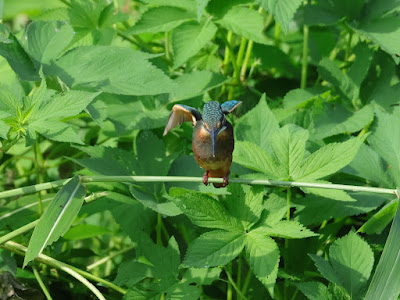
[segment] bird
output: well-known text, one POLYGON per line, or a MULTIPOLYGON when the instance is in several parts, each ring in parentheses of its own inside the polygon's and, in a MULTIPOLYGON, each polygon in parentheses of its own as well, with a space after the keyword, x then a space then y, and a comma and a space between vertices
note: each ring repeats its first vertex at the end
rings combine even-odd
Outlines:
POLYGON ((232 155, 234 148, 234 142, 233 127, 226 119, 226 115, 230 113, 240 105, 243 101, 231 100, 221 104, 217 101, 210 101, 204 104, 202 115, 196 108, 180 104, 175 104, 172 109, 163 134, 164 136, 173 128, 185 122, 192 122, 194 127, 192 139, 192 147, 195 159, 200 166, 205 170, 203 177, 203 183, 208 186, 208 178, 223 178, 223 183, 212 183, 218 188, 227 186, 229 182, 230 168, 232 161, 232 155))

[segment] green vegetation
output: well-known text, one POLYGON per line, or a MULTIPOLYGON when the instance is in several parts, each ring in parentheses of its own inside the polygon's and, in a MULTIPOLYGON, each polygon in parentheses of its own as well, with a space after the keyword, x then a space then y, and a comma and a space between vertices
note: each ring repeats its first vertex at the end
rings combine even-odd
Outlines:
POLYGON ((277 299, 282 300, 309 299, 397 299, 400 292, 400 214, 397 210, 400 180, 400 3, 395 0, 318 1, 238 0, 115 0, 111 3, 106 0, 0 0, 0 294, 19 299, 277 299), (200 108, 209 100, 223 101, 239 99, 244 103, 228 118, 235 130, 235 146, 229 186, 219 189, 201 184, 203 172, 194 161, 191 147, 192 129, 190 123, 183 124, 163 137, 163 131, 172 106, 178 103, 200 108))

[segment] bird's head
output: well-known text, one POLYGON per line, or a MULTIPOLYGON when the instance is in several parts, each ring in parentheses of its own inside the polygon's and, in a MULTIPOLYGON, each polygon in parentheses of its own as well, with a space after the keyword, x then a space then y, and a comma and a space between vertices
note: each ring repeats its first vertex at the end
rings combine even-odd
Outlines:
POLYGON ((202 117, 203 122, 202 126, 203 126, 205 130, 209 132, 211 138, 213 150, 213 155, 215 158, 215 152, 217 136, 226 129, 226 121, 225 114, 222 109, 220 104, 216 101, 210 101, 205 104, 203 108, 203 112, 202 117))

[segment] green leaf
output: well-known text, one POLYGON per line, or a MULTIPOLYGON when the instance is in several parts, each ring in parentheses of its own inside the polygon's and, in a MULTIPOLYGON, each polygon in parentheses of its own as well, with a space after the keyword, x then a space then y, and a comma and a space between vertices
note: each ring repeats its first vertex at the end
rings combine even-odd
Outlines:
POLYGON ((75 176, 58 192, 47 209, 41 217, 39 222, 34 231, 30 240, 23 265, 26 266, 29 262, 42 253, 42 252, 47 245, 51 244, 61 236, 65 234, 71 225, 78 213, 83 203, 83 198, 85 194, 85 188, 80 182, 79 176, 75 176))
POLYGON ((113 233, 109 229, 102 227, 94 225, 88 224, 79 224, 79 225, 72 227, 64 234, 63 238, 69 240, 78 240, 96 237, 103 236, 101 235, 113 233))
POLYGON ((262 187, 241 185, 239 184, 231 184, 228 186, 228 190, 232 195, 227 196, 225 200, 226 204, 231 215, 241 221, 245 229, 250 229, 259 219, 261 215, 262 209, 262 205, 264 193, 264 188, 262 187))
POLYGON ((330 263, 323 258, 319 256, 311 254, 309 254, 309 255, 314 262, 316 267, 323 277, 324 277, 329 281, 335 284, 336 284, 340 285, 341 283, 337 273, 336 272, 330 263))
POLYGON ((373 120, 374 112, 372 105, 365 105, 364 107, 357 111, 352 114, 345 110, 342 106, 338 106, 334 108, 327 108, 315 121, 315 125, 316 131, 314 134, 315 139, 323 139, 327 137, 343 133, 351 133, 356 132, 362 129, 367 125, 373 120))
POLYGON ((204 268, 200 269, 196 268, 188 268, 185 272, 182 277, 182 282, 188 283, 189 284, 194 283, 198 285, 211 285, 213 281, 217 280, 219 277, 221 272, 221 268, 204 268))
POLYGON ((194 4, 194 1, 190 0, 143 0, 143 2, 154 5, 163 6, 169 6, 178 7, 187 10, 194 11, 195 13, 196 8, 194 4))
POLYGON ((152 266, 133 260, 129 261, 130 262, 120 264, 118 270, 117 276, 114 281, 114 283, 120 286, 124 285, 130 287, 134 286, 137 283, 145 278, 154 277, 153 268, 152 266))
POLYGON ((264 25, 264 20, 263 16, 256 11, 252 9, 246 7, 238 6, 234 6, 219 20, 216 22, 236 34, 245 38, 262 44, 268 41, 263 33, 264 25))
POLYGON ((272 14, 282 28, 286 34, 289 30, 289 23, 293 18, 295 13, 302 3, 302 0, 290 0, 286 1, 272 0, 257 0, 265 10, 272 14))
POLYGON ((301 172, 301 166, 305 150, 305 146, 309 136, 308 131, 303 129, 300 127, 291 124, 285 126, 278 131, 272 132, 271 139, 272 147, 284 177, 288 179, 295 179, 299 177, 301 172))
POLYGON ((357 201, 340 201, 320 196, 308 195, 303 200, 293 200, 293 202, 297 208, 296 215, 296 219, 304 225, 316 224, 326 220, 330 220, 331 218, 335 218, 362 214, 374 210, 387 200, 391 200, 392 196, 382 195, 373 195, 365 193, 349 193, 349 195, 357 201))
POLYGON ((304 6, 304 20, 305 24, 310 26, 314 25, 321 26, 328 26, 333 25, 339 21, 340 20, 340 16, 336 15, 336 13, 328 8, 324 7, 318 3, 308 3, 308 4, 304 6))
POLYGON ((174 89, 170 96, 170 101, 176 102, 178 101, 196 97, 203 94, 208 91, 224 84, 227 80, 224 76, 219 73, 215 73, 210 71, 205 70, 203 71, 194 71, 190 73, 183 74, 175 79, 174 82, 176 84, 174 89))
POLYGON ((174 55, 174 69, 180 66, 200 51, 207 43, 211 41, 217 31, 217 28, 213 22, 209 21, 209 22, 202 23, 192 22, 183 24, 178 27, 173 31, 171 39, 172 41, 172 47, 174 55))
POLYGON ((197 9, 197 18, 198 22, 200 22, 203 15, 204 15, 205 11, 207 5, 210 0, 195 0, 197 9))
POLYGON ((249 264, 251 269, 256 277, 262 282, 267 289, 271 296, 274 297, 274 288, 277 276, 280 257, 280 255, 278 247, 274 240, 262 233, 254 230, 248 233, 245 240, 246 244, 246 252, 247 260, 249 264))
POLYGON ((381 47, 385 51, 392 55, 400 54, 400 20, 397 15, 397 13, 393 13, 379 18, 372 19, 372 20, 361 25, 357 30, 360 33, 373 41, 381 47))
POLYGON ((381 208, 378 212, 373 215, 359 228, 358 232, 370 234, 381 234, 382 232, 393 219, 396 213, 398 205, 398 201, 391 201, 381 208))
POLYGON ((367 43, 358 43, 354 49, 353 48, 353 53, 356 57, 353 63, 349 69, 347 74, 351 79, 354 84, 359 87, 367 75, 369 69, 373 58, 373 51, 369 47, 367 43))
MULTIPOLYGON (((303 191, 307 193, 316 195, 334 200, 343 201, 348 201, 352 202, 357 201, 351 197, 348 193, 342 190, 329 189, 317 188, 301 188, 303 191)), ((312 182, 316 183, 331 184, 330 182, 321 180, 316 180, 312 182)))
POLYGON ((265 94, 263 94, 258 104, 252 109, 240 118, 236 124, 234 134, 235 132, 235 139, 254 143, 255 144, 265 150, 268 151, 272 150, 270 143, 270 135, 275 131, 279 129, 279 123, 267 105, 266 98, 265 94))
POLYGON ((60 77, 68 86, 73 87, 81 86, 89 88, 101 90, 106 92, 127 95, 152 95, 171 92, 172 88, 172 81, 162 71, 151 64, 148 60, 152 56, 126 47, 104 46, 85 46, 76 48, 63 55, 56 63, 62 70, 54 69, 51 72, 60 77))
POLYGON ((400 118, 398 114, 388 114, 381 111, 378 108, 376 111, 377 120, 374 124, 373 128, 373 132, 368 139, 370 145, 387 163, 390 167, 387 171, 391 174, 396 184, 396 186, 400 185, 400 138, 400 118))
POLYGON ((398 208, 394 219, 380 259, 377 266, 373 277, 365 297, 366 300, 373 300, 394 299, 398 298, 400 291, 400 263, 399 259, 400 249, 400 242, 399 238, 400 232, 400 211, 398 208))
POLYGON ((365 288, 373 266, 374 258, 373 252, 367 242, 366 242, 354 232, 350 232, 349 234, 337 240, 329 249, 329 256, 332 267, 334 268, 343 286, 349 293, 352 298, 361 298, 362 295, 365 288))
POLYGON ((38 69, 42 64, 46 65, 52 63, 63 51, 73 39, 74 32, 71 26, 63 22, 58 21, 50 22, 38 21, 29 24, 27 28, 26 39, 27 37, 25 48, 35 63, 38 69))
POLYGON ((272 156, 255 144, 248 142, 239 142, 241 141, 235 143, 235 150, 233 153, 233 162, 237 163, 243 166, 256 171, 266 174, 266 177, 276 179, 281 178, 283 175, 281 170, 278 165, 272 157, 272 156))
POLYGON ((309 281, 307 282, 295 283, 295 286, 310 300, 318 300, 323 299, 328 300, 332 300, 332 296, 328 289, 323 283, 315 281, 309 281))
POLYGON ((367 136, 367 134, 359 137, 350 139, 348 141, 340 143, 331 143, 321 148, 309 156, 307 158, 303 163, 301 169, 302 169, 297 180, 300 181, 309 181, 325 177, 336 172, 344 167, 352 161, 361 145, 367 136))
POLYGON ((158 32, 167 32, 171 30, 185 22, 192 20, 196 17, 194 13, 183 9, 175 7, 161 6, 163 7, 156 7, 150 8, 142 15, 137 23, 129 30, 129 34, 139 34, 145 32, 157 33, 158 32))
POLYGON ((268 224, 263 224, 254 231, 256 231, 264 234, 268 236, 279 237, 289 239, 300 239, 314 236, 318 236, 318 235, 302 225, 302 224, 296 221, 288 221, 284 220, 270 225, 268 224))
POLYGON ((0 30, 3 34, 6 39, 0 42, 0 55, 4 57, 8 62, 11 67, 19 77, 23 80, 32 80, 34 81, 39 80, 34 64, 29 56, 22 47, 16 38, 9 30, 4 24, 0 24, 0 30))
POLYGON ((273 225, 279 222, 286 214, 288 208, 286 200, 278 195, 274 193, 269 195, 268 199, 264 202, 264 206, 263 204, 264 209, 261 220, 262 220, 261 224, 263 223, 271 225, 273 225))
POLYGON ((243 230, 242 224, 235 218, 230 216, 222 204, 210 196, 200 193, 180 188, 170 188, 170 196, 172 196, 174 202, 193 223, 199 226, 210 228, 215 228, 227 230, 243 230))
POLYGON ((214 230, 203 234, 192 242, 189 247, 185 256, 185 258, 182 264, 183 267, 193 267, 198 268, 220 266, 226 265, 228 263, 240 254, 244 246, 245 237, 243 232, 233 231, 214 230))
POLYGON ((392 188, 395 184, 391 176, 387 166, 379 155, 369 146, 362 144, 357 154, 353 160, 349 165, 344 168, 344 172, 352 174, 369 180, 383 187, 392 188))
POLYGON ((16 116, 17 109, 21 107, 22 105, 22 101, 10 91, 2 87, 0 90, 0 111, 12 115, 16 116))
POLYGON ((68 142, 75 143, 83 145, 84 144, 79 136, 68 124, 59 121, 53 120, 41 119, 32 123, 30 123, 27 130, 37 132, 49 139, 61 142, 68 142))
POLYGON ((3 18, 4 10, 4 0, 0 0, 0 20, 4 19, 3 18))

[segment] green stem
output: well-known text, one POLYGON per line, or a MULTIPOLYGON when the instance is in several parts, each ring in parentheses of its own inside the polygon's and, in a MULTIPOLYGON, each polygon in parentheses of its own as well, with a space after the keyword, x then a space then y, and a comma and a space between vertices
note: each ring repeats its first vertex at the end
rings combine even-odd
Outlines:
POLYGON ((289 222, 290 218, 290 214, 291 198, 291 191, 292 193, 290 186, 287 190, 287 207, 288 205, 287 211, 286 218, 289 222))
MULTIPOLYGON (((232 276, 229 271, 225 269, 225 272, 228 278, 228 280, 230 284, 235 290, 237 293, 239 297, 239 294, 241 298, 245 300, 247 300, 247 299, 243 293, 236 284, 233 279, 232 276)), ((233 297, 229 298, 232 299, 232 298, 233 297)))
POLYGON ((169 47, 170 49, 169 40, 169 33, 167 30, 165 33, 165 56, 168 61, 170 60, 170 56, 169 47))
POLYGON ((35 275, 37 282, 38 280, 39 285, 41 288, 46 297, 47 300, 53 300, 47 288, 43 282, 38 271, 37 271, 36 267, 32 267, 34 275, 35 275))
POLYGON ((242 264, 242 255, 240 254, 238 258, 238 267, 236 279, 236 283, 237 289, 236 288, 237 294, 237 299, 240 300, 242 299, 241 295, 242 294, 237 291, 240 291, 241 283, 242 264))
POLYGON ((251 270, 248 270, 243 286, 242 291, 241 289, 242 294, 242 296, 243 298, 246 293, 250 282, 251 276, 251 270))
POLYGON ((246 38, 242 37, 237 57, 237 62, 236 60, 237 66, 241 66, 243 61, 246 48, 247 40, 246 38))
POLYGON ((22 234, 31 230, 38 224, 39 220, 38 218, 37 220, 36 220, 17 229, 1 237, 0 238, 0 245, 5 243, 10 240, 22 234))
MULTIPOLYGON (((273 186, 282 187, 299 187, 312 188, 335 189, 357 192, 366 192, 386 194, 391 194, 397 197, 396 189, 391 189, 350 185, 336 184, 310 183, 306 182, 298 182, 274 180, 266 180, 238 179, 230 179, 230 183, 237 183, 253 185, 273 186)), ((168 176, 82 176, 81 183, 106 182, 202 182, 204 178, 200 177, 168 176)), ((33 193, 39 191, 63 186, 71 179, 64 179, 51 182, 24 187, 6 191, 0 192, 0 199, 33 193)), ((209 178, 209 183, 223 183, 223 178, 209 178)))
MULTIPOLYGON (((239 71, 238 66, 236 62, 237 60, 231 44, 232 40, 232 36, 231 36, 228 34, 232 32, 230 31, 229 30, 227 37, 226 37, 222 35, 222 37, 224 40, 226 47, 226 51, 227 49, 229 54, 228 57, 228 62, 226 62, 227 64, 228 63, 230 59, 231 62, 234 70, 234 74, 239 74, 239 71), (231 37, 230 41, 229 38, 229 37, 231 37)), ((225 74, 227 74, 227 70, 225 70, 225 74)), ((225 59, 224 60, 224 65, 225 63, 225 59)))
POLYGON ((224 67, 224 74, 227 74, 228 70, 228 66, 230 58, 230 52, 228 44, 230 45, 230 42, 231 44, 233 34, 232 31, 228 31, 227 35, 225 39, 225 49, 223 65, 224 67))
POLYGON ((301 89, 305 89, 306 88, 307 80, 308 59, 308 43, 309 29, 307 25, 304 25, 303 28, 303 48, 302 61, 301 80, 301 89))
POLYGON ((86 269, 89 271, 111 260, 115 257, 116 257, 125 253, 135 248, 134 246, 130 246, 130 247, 123 249, 120 250, 105 257, 87 266, 86 269))
POLYGON ((353 31, 350 29, 349 28, 348 41, 346 49, 345 58, 345 62, 347 63, 350 56, 351 50, 352 39, 353 35, 353 31))
MULTIPOLYGON (((104 279, 82 270, 67 264, 59 261, 48 256, 43 254, 41 254, 34 259, 39 262, 50 266, 56 268, 60 269, 70 274, 75 277, 77 274, 79 278, 83 279, 92 286, 96 289, 92 284, 85 279, 85 278, 101 283, 106 286, 122 294, 126 294, 126 290, 119 287, 112 283, 105 280, 104 279)), ((6 249, 15 253, 24 257, 27 250, 27 248, 17 243, 10 241, 8 241, 5 245, 1 245, 0 247, 6 249)))
POLYGON ((157 218, 156 233, 157 245, 162 245, 162 235, 161 237, 162 230, 161 232, 162 224, 162 217, 161 213, 158 213, 157 218))
MULTIPOLYGON (((39 141, 40 140, 36 139, 33 149, 34 149, 34 155, 36 167, 37 175, 37 183, 39 184, 43 182, 42 174, 43 158, 40 148, 39 141)), ((39 200, 38 204, 39 215, 41 215, 43 214, 43 210, 42 195, 40 191, 38 193, 38 200, 39 200)))
POLYGON ((281 27, 280 27, 279 23, 275 22, 277 21, 275 20, 274 36, 274 40, 276 45, 279 44, 280 38, 281 27))

